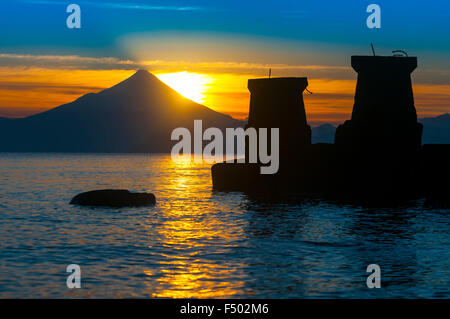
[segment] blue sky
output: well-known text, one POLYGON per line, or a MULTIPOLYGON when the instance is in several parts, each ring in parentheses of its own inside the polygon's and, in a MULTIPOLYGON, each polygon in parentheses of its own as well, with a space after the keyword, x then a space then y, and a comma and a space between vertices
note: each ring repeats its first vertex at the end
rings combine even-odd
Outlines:
MULTIPOLYGON (((233 0, 225 1, 176 1, 172 0, 158 1, 127 1, 119 0, 97 1, 23 0, 11 1, 2 1, 0 25, 1 34, 0 47, 2 52, 52 54, 76 54, 84 56, 112 56, 120 58, 131 58, 120 44, 120 40, 129 35, 138 33, 165 32, 178 33, 181 38, 184 33, 193 34, 208 34, 212 37, 217 34, 230 38, 234 37, 243 38, 263 37, 284 43, 291 41, 315 44, 321 47, 328 47, 346 54, 369 52, 369 43, 373 42, 380 53, 390 54, 390 50, 400 48, 412 53, 424 54, 433 58, 426 64, 434 65, 438 60, 449 65, 442 57, 450 53, 450 0, 422 1, 416 0, 336 1, 324 0, 320 1, 284 0, 237 1, 233 0), (82 11, 82 30, 71 30, 65 27, 65 8, 70 3, 80 4, 82 11), (382 28, 377 30, 366 28, 365 21, 367 17, 366 8, 369 3, 378 3, 382 10, 382 28)), ((340 64, 331 51, 328 59, 340 64)))

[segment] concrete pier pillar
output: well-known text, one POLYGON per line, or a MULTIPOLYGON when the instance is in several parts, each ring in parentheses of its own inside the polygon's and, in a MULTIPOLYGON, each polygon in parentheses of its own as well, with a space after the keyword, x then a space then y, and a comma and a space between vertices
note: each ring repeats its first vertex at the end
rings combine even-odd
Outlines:
POLYGON ((353 110, 351 119, 338 127, 335 138, 335 143, 339 146, 345 146, 361 150, 366 148, 417 149, 421 144, 422 125, 417 122, 417 118, 410 75, 417 66, 417 57, 373 56, 352 56, 352 67, 358 74, 353 110))
MULTIPOLYGON (((251 79, 248 82, 248 87, 251 94, 248 124, 247 127, 252 127, 258 130, 260 128, 279 128, 280 132, 279 147, 280 145, 280 161, 286 158, 294 158, 301 155, 304 145, 311 145, 311 129, 307 123, 304 103, 302 94, 308 85, 307 78, 301 78, 287 77, 289 78, 251 79)), ((270 137, 270 129, 268 134, 270 137)))

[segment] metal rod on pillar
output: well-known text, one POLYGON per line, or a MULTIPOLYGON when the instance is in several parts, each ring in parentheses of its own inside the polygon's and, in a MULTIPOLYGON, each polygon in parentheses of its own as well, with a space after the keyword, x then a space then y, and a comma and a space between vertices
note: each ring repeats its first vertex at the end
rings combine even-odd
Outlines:
POLYGON ((371 43, 371 47, 373 54, 374 57, 376 55, 375 52, 374 48, 373 43, 371 43))

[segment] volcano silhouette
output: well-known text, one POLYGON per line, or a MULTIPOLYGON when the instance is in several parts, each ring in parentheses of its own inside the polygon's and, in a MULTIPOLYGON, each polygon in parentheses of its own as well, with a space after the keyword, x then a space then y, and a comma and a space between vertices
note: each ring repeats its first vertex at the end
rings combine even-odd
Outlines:
POLYGON ((0 151, 15 152, 168 152, 175 142, 170 139, 172 130, 177 127, 186 127, 192 131, 194 119, 203 119, 203 128, 214 127, 221 128, 242 126, 242 122, 198 104, 182 96, 147 71, 139 70, 134 75, 112 87, 97 93, 89 93, 72 102, 41 113, 20 119, 0 119, 0 151))

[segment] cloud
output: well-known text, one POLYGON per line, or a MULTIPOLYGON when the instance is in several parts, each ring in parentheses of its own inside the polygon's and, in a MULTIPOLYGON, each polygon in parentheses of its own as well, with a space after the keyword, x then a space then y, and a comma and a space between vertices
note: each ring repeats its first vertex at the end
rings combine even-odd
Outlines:
POLYGON ((43 67, 55 69, 61 68, 72 69, 92 69, 96 70, 113 69, 120 69, 131 70, 143 67, 145 66, 130 60, 122 60, 111 57, 104 57, 100 58, 92 57, 83 57, 76 55, 41 55, 19 54, 10 54, 6 53, 4 54, 0 54, 0 66, 4 66, 13 67, 17 66, 32 67, 43 67))
MULTIPOLYGON (((152 5, 141 3, 114 2, 104 2, 100 1, 96 2, 88 1, 77 1, 77 4, 98 7, 113 9, 121 9, 140 10, 163 11, 201 11, 206 8, 194 6, 162 6, 152 5)), ((68 2, 58 1, 32 0, 22 0, 22 2, 33 4, 58 5, 68 5, 68 2)))
POLYGON ((83 92, 87 90, 90 91, 99 91, 105 88, 97 86, 65 85, 57 85, 50 83, 23 82, 18 82, 0 81, 0 90, 30 91, 42 91, 46 92, 52 90, 58 90, 67 94, 77 94, 81 91, 83 92))
POLYGON ((346 78, 350 79, 355 78, 351 67, 315 65, 298 65, 247 63, 233 62, 200 62, 178 61, 155 60, 141 61, 123 60, 112 57, 84 57, 76 55, 40 55, 0 53, 0 67, 39 67, 53 69, 103 70, 128 70, 147 69, 155 73, 184 71, 212 73, 249 74, 256 76, 266 76, 270 67, 274 76, 304 76, 322 78, 346 78))
MULTIPOLYGON (((229 74, 236 74, 254 76, 267 76, 269 68, 272 69, 272 75, 276 77, 287 76, 304 76, 310 79, 345 80, 356 80, 356 72, 349 66, 323 65, 313 65, 270 64, 258 63, 232 62, 215 61, 209 62, 198 62, 163 60, 146 60, 140 61, 110 57, 86 57, 75 55, 43 55, 0 53, 0 67, 38 67, 52 69, 100 70, 131 70, 146 69, 154 73, 166 73, 184 71, 200 73, 229 74)), ((413 83, 418 84, 443 85, 450 85, 450 69, 430 69, 418 68, 412 75, 413 83)))

